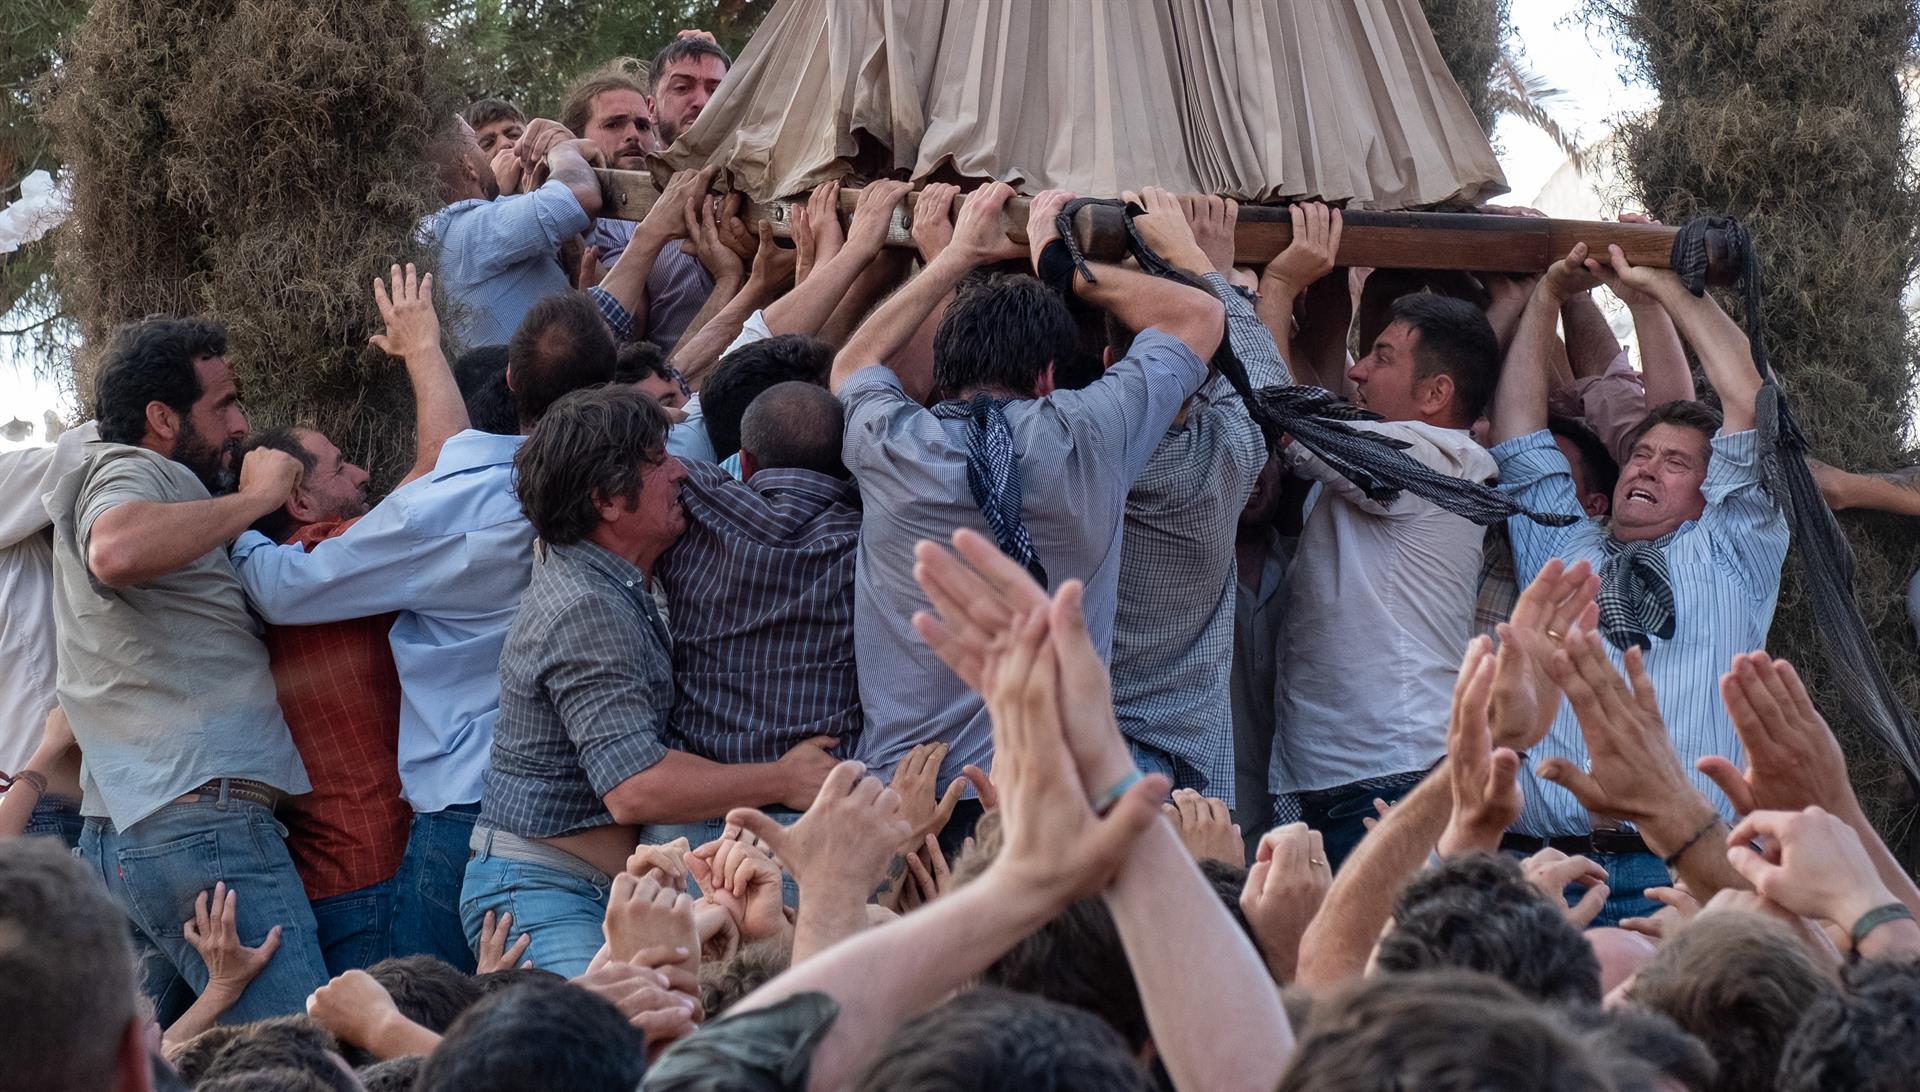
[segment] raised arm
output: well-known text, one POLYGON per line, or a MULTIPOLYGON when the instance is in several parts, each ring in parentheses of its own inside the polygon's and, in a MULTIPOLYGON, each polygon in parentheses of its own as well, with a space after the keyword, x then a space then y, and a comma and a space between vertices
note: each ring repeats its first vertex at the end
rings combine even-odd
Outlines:
MULTIPOLYGON (((1211 293, 1123 267, 1102 265, 1095 267, 1096 282, 1088 282, 1080 271, 1073 274, 1073 293, 1085 302, 1112 313, 1117 321, 1131 331, 1157 329, 1184 342, 1201 361, 1211 359, 1225 333, 1223 306, 1211 293)), ((1071 195, 1059 191, 1046 191, 1032 201, 1028 229, 1032 257, 1036 267, 1046 246, 1059 236, 1054 220, 1071 195)), ((1191 236, 1177 196, 1151 186, 1138 195, 1148 212, 1135 220, 1144 235, 1174 228, 1191 236), (1153 223, 1165 219, 1166 228, 1153 223)), ((1197 250, 1185 260, 1194 264, 1196 276, 1211 265, 1197 250)))
MULTIPOLYGON (((835 357, 830 383, 836 392, 854 373, 870 365, 890 362, 896 353, 907 344, 930 313, 941 304, 966 274, 980 265, 1023 253, 1006 239, 1002 225, 1002 212, 1013 191, 1005 183, 994 183, 975 191, 962 208, 951 244, 917 276, 870 314, 835 357)), ((806 291, 830 276, 826 265, 816 269, 794 294, 806 291)), ((911 395, 923 395, 931 375, 902 383, 911 395)), ((854 245, 852 240, 828 265, 841 260, 854 245)))
POLYGON ((1722 434, 1730 435, 1755 427, 1755 399, 1762 384, 1745 332, 1723 312, 1711 295, 1693 296, 1671 271, 1629 265, 1619 247, 1610 245, 1607 265, 1589 257, 1587 268, 1613 288, 1638 289, 1653 297, 1668 312, 1683 338, 1692 345, 1710 382, 1720 399, 1723 416, 1722 434))
MULTIPOLYGON (((1332 273, 1343 226, 1342 213, 1318 202, 1295 203, 1289 207, 1293 231, 1288 247, 1267 266, 1261 275, 1259 299, 1255 311, 1277 344, 1283 361, 1304 380, 1327 386, 1329 378, 1297 356, 1294 326, 1295 306, 1316 282, 1332 273)), ((1338 377, 1332 377, 1330 389, 1339 392, 1338 377)))
POLYGON ((470 426, 465 404, 441 347, 439 325, 432 298, 433 275, 417 276, 414 264, 408 263, 403 273, 398 263, 391 268, 392 293, 378 277, 374 281, 374 297, 387 330, 369 337, 370 344, 391 356, 403 359, 416 403, 416 460, 399 484, 403 485, 428 473, 435 465, 444 441, 470 426))
POLYGON ((566 185, 589 217, 599 216, 603 200, 599 181, 593 170, 595 163, 604 164, 604 153, 590 140, 565 140, 554 144, 547 154, 548 178, 566 185))
POLYGON ((1605 318, 1587 290, 1568 293, 1562 303, 1560 317, 1564 327, 1566 347, 1572 376, 1576 379, 1600 376, 1618 355, 1621 348, 1605 318))
POLYGON ((706 193, 718 168, 675 173, 644 218, 637 224, 628 245, 597 286, 629 313, 629 329, 644 329, 648 305, 647 281, 660 252, 669 244, 686 236, 689 207, 706 193))
MULTIPOLYGON (((1653 407, 1675 401, 1693 401, 1697 396, 1683 344, 1671 318, 1657 300, 1645 293, 1623 287, 1613 289, 1628 308, 1634 324, 1640 359, 1640 369, 1647 407, 1653 407)), ((1645 214, 1627 213, 1620 217, 1621 222, 1654 223, 1645 214)))
POLYGON ((795 265, 795 255, 774 242, 769 223, 759 224, 759 248, 745 284, 739 293, 734 295, 697 331, 683 337, 675 347, 669 361, 695 390, 735 340, 752 314, 772 304, 789 286, 795 265))
POLYGON ((1537 432, 1547 426, 1549 382, 1548 360, 1554 353, 1558 339, 1556 325, 1566 298, 1598 283, 1584 268, 1588 251, 1585 243, 1576 244, 1567 257, 1553 264, 1541 278, 1522 313, 1497 384, 1491 417, 1493 436, 1496 443, 1537 432))
POLYGON ((299 482, 303 469, 294 457, 267 447, 249 451, 242 462, 237 492, 224 496, 185 502, 128 500, 101 512, 93 521, 85 543, 87 567, 101 584, 117 588, 138 585, 182 568, 212 550, 223 549, 263 515, 282 506, 299 482))
POLYGON ((876 181, 861 189, 845 243, 831 258, 813 268, 804 282, 765 310, 763 317, 771 334, 798 333, 812 335, 820 331, 860 277, 880 257, 891 215, 912 187, 904 182, 876 181))

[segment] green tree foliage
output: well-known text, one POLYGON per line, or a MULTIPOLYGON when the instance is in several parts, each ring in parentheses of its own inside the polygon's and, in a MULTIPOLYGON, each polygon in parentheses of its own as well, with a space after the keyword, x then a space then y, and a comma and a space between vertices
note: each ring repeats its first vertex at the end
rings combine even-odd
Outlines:
MULTIPOLYGON (((40 91, 45 77, 57 64, 60 44, 85 11, 84 0, 12 0, 0 6, 0 67, 0 206, 20 198, 19 181, 34 170, 57 172, 59 166, 46 130, 38 118, 40 91)), ((19 308, 36 328, 50 328, 61 315, 51 279, 52 243, 44 240, 0 257, 0 316, 19 308)))
POLYGON ((1502 57, 1502 44, 1506 34, 1508 12, 1511 0, 1422 0, 1422 6, 1444 61, 1465 95, 1471 109, 1485 131, 1491 134, 1498 109, 1493 97, 1493 77, 1502 57))
POLYGON ((470 99, 497 97, 512 101, 531 116, 556 114, 564 86, 578 75, 614 58, 628 56, 646 59, 684 28, 709 31, 735 57, 773 4, 771 0, 412 0, 434 43, 449 83, 470 99))
POLYGON ((151 313, 204 314, 228 325, 233 365, 256 424, 296 423, 318 427, 380 471, 405 463, 411 411, 398 365, 366 345, 379 320, 369 292, 372 278, 409 253, 417 220, 438 203, 425 149, 454 102, 428 84, 428 43, 402 0, 94 0, 76 35, 46 118, 56 151, 73 174, 72 216, 56 233, 61 292, 84 338, 73 364, 84 393, 90 368, 113 326, 151 313))
MULTIPOLYGON (((1902 75, 1912 61, 1917 14, 1912 0, 1590 0, 1589 14, 1621 35, 1639 75, 1659 92, 1660 105, 1621 128, 1622 169, 1641 205, 1670 224, 1713 210, 1739 217, 1751 230, 1765 265, 1764 332, 1773 365, 1818 456, 1845 469, 1883 469, 1910 463, 1917 345, 1901 299, 1915 272, 1920 210, 1902 75)), ((1857 603, 1908 708, 1920 705, 1920 659, 1905 613, 1905 583, 1920 561, 1920 535, 1908 519, 1842 514, 1859 559, 1857 603)), ((1895 840, 1910 836, 1913 801, 1895 767, 1852 725, 1839 724, 1864 798, 1895 840)), ((1831 697, 1817 651, 1818 639, 1795 558, 1790 560, 1770 647, 1805 669, 1818 697, 1831 697)), ((1838 702, 1824 699, 1822 709, 1839 720, 1838 702)), ((1727 298, 1731 313, 1741 316, 1738 299, 1727 298)))

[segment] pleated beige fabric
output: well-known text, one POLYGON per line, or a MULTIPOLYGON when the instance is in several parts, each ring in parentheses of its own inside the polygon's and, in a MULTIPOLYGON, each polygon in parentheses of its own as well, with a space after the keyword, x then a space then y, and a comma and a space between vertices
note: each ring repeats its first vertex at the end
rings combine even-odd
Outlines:
POLYGON ((830 177, 884 172, 917 180, 939 173, 1008 181, 1027 194, 1054 187, 1102 197, 1150 184, 1264 202, 1304 197, 1351 201, 1351 207, 1403 209, 1482 200, 1508 188, 1494 154, 1441 60, 1417 0, 780 0, 693 127, 661 158, 674 169, 723 163, 737 186, 759 201, 796 194, 830 177))

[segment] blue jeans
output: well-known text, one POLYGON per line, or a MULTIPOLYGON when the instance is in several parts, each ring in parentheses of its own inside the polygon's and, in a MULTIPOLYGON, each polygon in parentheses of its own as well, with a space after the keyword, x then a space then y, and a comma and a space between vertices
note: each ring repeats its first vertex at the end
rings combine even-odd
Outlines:
POLYGON ((60 794, 44 794, 36 803, 22 832, 26 836, 59 838, 70 850, 77 848, 84 822, 79 810, 80 803, 78 799, 60 794))
MULTIPOLYGON (((685 836, 690 850, 721 837, 726 821, 722 818, 678 824, 657 824, 640 827, 639 845, 662 845, 685 836)), ((782 807, 759 809, 782 826, 792 826, 805 813, 782 807)), ((789 906, 798 906, 798 886, 789 874, 783 877, 783 901, 789 906)), ((701 891, 690 872, 687 881, 688 892, 698 898, 701 891)))
MULTIPOLYGON (((1163 774, 1175 788, 1181 786, 1180 771, 1187 766, 1183 759, 1151 745, 1128 739, 1127 743, 1135 765, 1142 774, 1163 774)), ((1088 792, 1099 793, 1106 791, 1106 786, 1086 786, 1088 792)))
POLYGON ((350 969, 363 969, 391 955, 395 882, 390 878, 357 890, 312 901, 311 905, 316 923, 319 943, 329 974, 337 976, 350 969))
MULTIPOLYGON (((1590 857, 1607 869, 1609 897, 1592 926, 1615 926, 1624 918, 1650 916, 1661 908, 1661 904, 1645 896, 1643 892, 1648 887, 1671 885, 1673 879, 1662 859, 1651 852, 1621 854, 1595 853, 1590 857)), ((1573 885, 1565 894, 1576 902, 1583 889, 1573 885)))
POLYGON ((479 811, 479 804, 452 806, 440 812, 415 815, 402 861, 393 883, 391 954, 395 956, 422 954, 434 956, 469 974, 475 970, 475 958, 461 922, 460 904, 472 830, 479 811))
POLYGON ((553 863, 504 858, 492 853, 489 832, 482 830, 477 835, 483 848, 476 849, 466 865, 459 912, 468 943, 477 951, 486 911, 513 916, 511 940, 524 933, 531 939, 525 955, 536 967, 570 978, 583 974, 604 940, 602 928, 611 879, 589 865, 554 849, 558 856, 553 863))
POLYGON ((285 830, 264 805, 225 798, 168 805, 123 832, 105 818, 88 818, 76 854, 98 871, 105 886, 131 919, 136 952, 144 964, 145 993, 159 1005, 178 978, 198 993, 208 985, 208 968, 184 936, 184 923, 193 918, 195 898, 222 880, 238 894, 237 938, 248 947, 260 945, 274 925, 283 927, 279 950, 221 1019, 235 1024, 304 1011, 306 997, 329 979, 317 940, 315 922, 284 841, 285 830))
POLYGON ((1411 782, 1394 786, 1347 790, 1337 789, 1299 795, 1301 818, 1311 829, 1321 832, 1329 866, 1336 872, 1367 832, 1363 819, 1378 818, 1372 802, 1377 799, 1393 804, 1417 787, 1417 783, 1411 782))

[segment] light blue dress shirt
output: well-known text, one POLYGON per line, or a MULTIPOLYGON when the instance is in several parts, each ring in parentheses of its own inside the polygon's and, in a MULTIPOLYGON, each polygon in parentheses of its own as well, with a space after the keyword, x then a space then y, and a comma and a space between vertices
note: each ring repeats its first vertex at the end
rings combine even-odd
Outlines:
MULTIPOLYGON (((1745 756, 1717 687, 1734 654, 1764 648, 1775 608, 1790 532, 1784 515, 1762 486, 1757 431, 1713 437, 1701 518, 1681 524, 1664 547, 1675 601, 1675 632, 1669 640, 1654 637, 1643 658, 1679 759, 1690 780, 1729 822, 1736 816, 1718 787, 1693 767, 1698 757, 1720 754, 1740 766, 1745 756)), ((1545 756, 1564 756, 1582 769, 1590 768, 1586 742, 1569 703, 1563 701, 1545 739, 1530 752, 1519 773, 1525 807, 1513 829, 1530 836, 1553 837, 1589 832, 1590 816, 1567 790, 1532 773, 1545 756)), ((1580 513, 1568 466, 1548 430, 1505 441, 1491 450, 1500 463, 1501 486, 1525 506, 1541 511, 1580 513)), ((1557 529, 1515 515, 1508 522, 1518 586, 1525 588, 1549 559, 1587 560, 1597 569, 1606 558, 1607 525, 1591 518, 1557 529)), ((1605 650, 1617 669, 1623 661, 1622 652, 1608 643, 1605 650)))
POLYGON ((566 184, 551 180, 531 193, 455 202, 423 219, 421 229, 438 252, 434 270, 452 305, 447 319, 455 341, 463 348, 507 343, 527 312, 544 296, 570 291, 570 284, 556 257, 561 242, 588 229, 590 219, 566 184))
POLYGON ((479 801, 499 706, 499 664, 502 647, 531 574, 533 531, 512 491, 513 455, 525 438, 467 430, 447 440, 432 472, 394 491, 346 532, 312 547, 277 545, 259 533, 244 533, 231 549, 235 568, 256 610, 269 624, 315 624, 399 611, 389 638, 403 692, 399 739, 399 771, 406 800, 420 814, 479 801))

